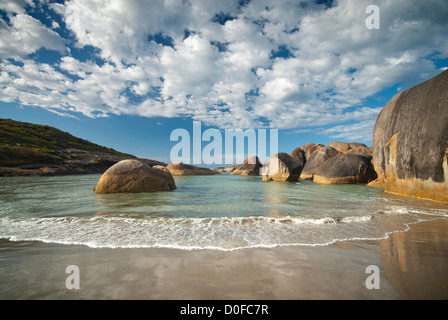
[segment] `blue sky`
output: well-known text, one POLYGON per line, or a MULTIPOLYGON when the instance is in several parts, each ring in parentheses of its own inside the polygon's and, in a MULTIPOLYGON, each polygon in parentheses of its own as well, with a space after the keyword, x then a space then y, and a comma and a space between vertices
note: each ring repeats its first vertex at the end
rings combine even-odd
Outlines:
POLYGON ((56 1, 0 0, 0 117, 54 126, 81 138, 139 156, 170 162, 170 150, 177 143, 169 140, 171 132, 178 128, 192 130, 194 120, 202 122, 202 129, 249 129, 270 128, 279 130, 279 151, 290 152, 295 148, 310 142, 327 144, 333 141, 362 142, 371 145, 373 126, 382 107, 397 93, 434 76, 448 67, 448 4, 447 0, 321 1, 269 1, 265 0, 237 1, 216 1, 194 0, 185 1, 89 0, 56 1), (366 7, 372 4, 379 8, 379 29, 369 30, 366 26, 366 7))

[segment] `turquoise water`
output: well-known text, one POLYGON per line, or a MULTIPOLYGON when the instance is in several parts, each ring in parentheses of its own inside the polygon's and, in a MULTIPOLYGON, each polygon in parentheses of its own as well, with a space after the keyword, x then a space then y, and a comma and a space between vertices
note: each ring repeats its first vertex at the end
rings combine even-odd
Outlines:
POLYGON ((448 206, 411 198, 394 196, 364 185, 321 185, 308 181, 300 183, 278 182, 262 182, 260 177, 221 175, 211 176, 183 176, 175 177, 177 187, 175 191, 135 194, 119 194, 97 195, 92 191, 101 175, 62 176, 56 177, 0 177, 0 238, 16 241, 28 240, 54 243, 86 245, 92 247, 127 248, 142 247, 163 247, 185 249, 207 249, 230 250, 253 247, 271 247, 289 245, 311 246, 326 245, 342 240, 369 239, 383 239, 393 232, 406 230, 410 224, 438 218, 448 218, 448 206))

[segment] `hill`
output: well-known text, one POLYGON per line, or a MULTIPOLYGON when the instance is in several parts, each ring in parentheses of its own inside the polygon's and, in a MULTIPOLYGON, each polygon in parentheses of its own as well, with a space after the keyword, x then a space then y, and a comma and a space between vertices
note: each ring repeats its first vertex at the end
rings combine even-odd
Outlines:
MULTIPOLYGON (((117 151, 82 139, 50 126, 16 121, 9 119, 0 119, 0 176, 23 175, 51 175, 97 173, 101 173, 117 162, 124 159, 136 158, 135 156, 117 151)), ((154 160, 144 159, 150 165, 165 164, 154 160)))

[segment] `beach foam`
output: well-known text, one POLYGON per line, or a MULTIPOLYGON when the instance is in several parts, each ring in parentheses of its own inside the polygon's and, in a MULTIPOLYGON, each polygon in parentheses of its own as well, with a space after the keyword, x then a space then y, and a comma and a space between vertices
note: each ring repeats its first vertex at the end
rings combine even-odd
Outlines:
POLYGON ((381 212, 372 215, 340 217, 308 218, 287 216, 282 218, 261 216, 206 218, 169 218, 163 217, 147 219, 139 219, 122 216, 64 217, 17 219, 8 217, 0 219, 0 238, 8 239, 12 241, 39 241, 52 243, 85 245, 98 248, 155 248, 159 247, 183 249, 206 249, 229 250, 256 247, 270 247, 290 245, 313 246, 327 245, 341 240, 380 239, 386 238, 390 233, 406 230, 409 224, 422 221, 417 217, 402 210, 387 213, 381 212))

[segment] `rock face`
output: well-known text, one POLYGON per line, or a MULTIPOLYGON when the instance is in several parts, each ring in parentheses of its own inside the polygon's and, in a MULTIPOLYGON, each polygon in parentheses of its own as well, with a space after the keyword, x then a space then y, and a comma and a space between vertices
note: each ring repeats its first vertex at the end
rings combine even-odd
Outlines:
POLYGON ((152 168, 158 170, 158 171, 166 181, 172 190, 175 189, 176 189, 175 181, 173 176, 170 172, 165 166, 159 165, 154 165, 156 166, 152 166, 152 168))
POLYGON ((320 144, 309 143, 293 151, 291 155, 299 156, 306 154, 305 150, 309 151, 313 150, 306 160, 300 178, 303 179, 313 180, 315 182, 323 184, 346 184, 367 183, 377 178, 371 161, 372 157, 372 149, 361 143, 332 142, 327 147, 320 144), (298 151, 303 148, 302 154, 298 151))
POLYGON ((369 185, 382 187, 386 191, 444 202, 448 202, 448 88, 448 71, 444 71, 435 77, 396 95, 389 101, 380 113, 375 124, 373 139, 373 163, 379 179, 369 185))
POLYGON ((260 170, 262 167, 262 165, 259 160, 257 156, 250 156, 245 160, 243 164, 233 171, 232 171, 231 175, 260 175, 260 170))
POLYGON ((302 163, 302 168, 305 164, 307 159, 306 160, 306 155, 304 151, 300 148, 295 148, 290 154, 290 156, 296 159, 302 163))
POLYGON ((333 148, 342 153, 343 153, 347 152, 350 148, 350 147, 349 143, 341 142, 335 141, 337 142, 333 142, 328 145, 329 146, 333 148))
POLYGON ((372 156, 373 149, 372 148, 368 148, 365 144, 354 142, 349 143, 341 142, 333 142, 328 145, 328 146, 332 147, 338 151, 345 154, 357 154, 367 156, 372 156))
POLYGON ((355 154, 365 156, 370 158, 371 160, 373 156, 373 148, 365 147, 354 147, 356 148, 352 148, 345 152, 344 154, 355 154))
POLYGON ((304 152, 305 156, 306 159, 308 160, 311 155, 314 151, 319 150, 325 147, 325 145, 321 144, 308 143, 308 144, 301 146, 300 149, 304 152))
POLYGON ((263 181, 296 181, 298 180, 303 169, 304 163, 304 158, 303 153, 295 152, 297 153, 303 156, 303 157, 293 157, 285 153, 276 153, 269 157, 266 161, 262 169, 263 181))
POLYGON ((337 150, 329 146, 323 147, 313 152, 307 160, 300 177, 302 179, 313 179, 315 169, 321 165, 327 160, 340 154, 337 150))
POLYGON ((176 188, 173 177, 165 167, 161 166, 157 166, 152 167, 141 161, 133 159, 129 159, 120 161, 108 169, 103 174, 99 180, 97 185, 94 190, 97 193, 133 193, 148 192, 173 190, 176 188))
POLYGON ((173 176, 192 175, 211 175, 220 174, 220 172, 206 168, 196 166, 182 163, 183 162, 176 162, 168 165, 166 167, 173 176))
POLYGON ((365 144, 353 142, 349 143, 350 150, 351 149, 364 148, 368 148, 365 144))
POLYGON ((367 183, 376 179, 377 177, 373 166, 369 157, 353 154, 344 153, 330 158, 314 170, 314 174, 313 181, 322 184, 348 184, 367 183))

